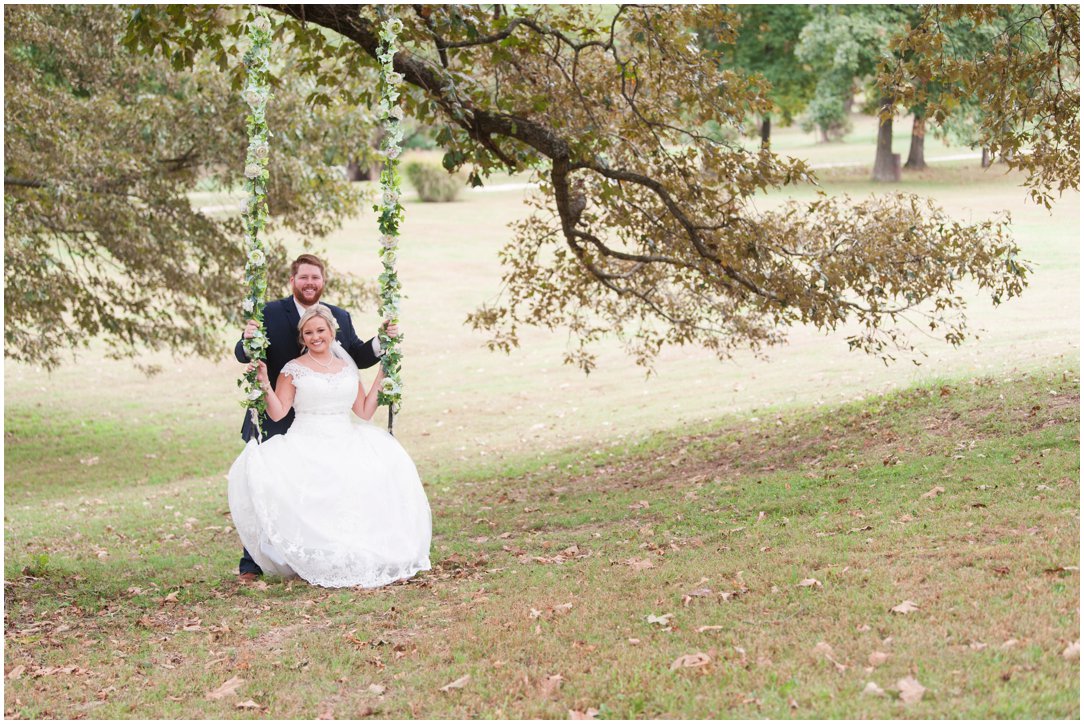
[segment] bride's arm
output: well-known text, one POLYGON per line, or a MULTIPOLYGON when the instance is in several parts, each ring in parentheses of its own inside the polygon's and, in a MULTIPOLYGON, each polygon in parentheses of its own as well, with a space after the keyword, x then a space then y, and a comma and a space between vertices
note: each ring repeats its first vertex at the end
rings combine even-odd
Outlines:
POLYGON ((265 394, 267 413, 269 418, 274 421, 278 421, 285 417, 291 408, 294 400, 295 390, 291 377, 284 374, 279 375, 276 386, 272 390, 267 373, 266 365, 260 361, 257 378, 265 394))
POLYGON ((377 407, 379 390, 384 377, 383 365, 378 365, 378 372, 374 381, 367 394, 363 384, 359 380, 358 390, 358 394, 352 409, 357 416, 367 420, 371 419, 377 407))

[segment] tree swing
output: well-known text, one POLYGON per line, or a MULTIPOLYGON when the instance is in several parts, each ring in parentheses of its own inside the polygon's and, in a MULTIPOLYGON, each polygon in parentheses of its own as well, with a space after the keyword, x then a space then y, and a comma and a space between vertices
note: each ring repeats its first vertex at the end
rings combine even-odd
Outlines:
MULTIPOLYGON (((249 142, 244 172, 247 197, 242 204, 242 219, 246 242, 246 259, 244 279, 248 291, 241 306, 247 318, 257 320, 259 327, 251 339, 243 340, 244 350, 252 363, 265 360, 268 342, 263 324, 263 306, 266 302, 267 280, 267 248, 260 235, 269 215, 266 200, 270 134, 266 121, 266 105, 271 96, 268 79, 272 25, 268 17, 257 11, 248 25, 250 46, 243 56, 247 74, 242 97, 251 110, 246 119, 249 142)), ((381 197, 374 209, 379 215, 380 246, 378 251, 384 270, 379 276, 382 319, 398 323, 401 285, 395 268, 399 230, 404 208, 400 203, 400 178, 398 172, 403 112, 398 102, 403 78, 393 67, 398 35, 402 29, 401 20, 394 17, 382 20, 378 58, 380 71, 380 101, 377 108, 384 131, 382 146, 385 159, 380 179, 381 197)), ((401 406, 401 362, 400 337, 390 338, 382 326, 379 334, 385 378, 378 394, 378 404, 388 406, 388 430, 393 433, 394 416, 401 406)), ((238 382, 244 393, 244 403, 252 419, 258 442, 262 436, 260 420, 266 409, 266 401, 253 369, 245 372, 238 382)))

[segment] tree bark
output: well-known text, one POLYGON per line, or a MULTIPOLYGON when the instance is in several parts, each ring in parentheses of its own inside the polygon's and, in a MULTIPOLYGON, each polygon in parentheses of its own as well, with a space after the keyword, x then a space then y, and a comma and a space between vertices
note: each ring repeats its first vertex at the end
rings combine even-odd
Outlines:
POLYGON ((353 159, 347 164, 346 171, 347 179, 351 182, 355 182, 372 180, 372 171, 371 167, 362 167, 357 159, 353 159))
POLYGON ((885 118, 880 120, 875 161, 872 180, 878 182, 898 182, 901 178, 899 154, 892 154, 892 141, 893 119, 891 113, 893 106, 893 100, 888 97, 882 99, 880 105, 881 113, 890 114, 885 118))
POLYGON ((908 169, 917 170, 922 170, 928 168, 924 157, 925 119, 924 114, 916 111, 913 123, 911 141, 908 158, 904 167, 908 169))
POLYGON ((982 150, 981 167, 985 169, 989 167, 992 163, 990 151, 988 147, 983 147, 982 150))
POLYGON ((761 148, 766 149, 770 148, 771 124, 771 117, 767 114, 763 116, 761 126, 761 148))

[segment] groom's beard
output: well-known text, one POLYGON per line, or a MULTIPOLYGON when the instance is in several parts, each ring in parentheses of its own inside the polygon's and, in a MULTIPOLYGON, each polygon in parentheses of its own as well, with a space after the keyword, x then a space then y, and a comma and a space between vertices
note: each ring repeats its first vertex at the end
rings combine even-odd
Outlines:
POLYGON ((295 299, 302 305, 306 307, 312 306, 318 302, 322 294, 322 288, 310 289, 295 287, 293 291, 295 299))

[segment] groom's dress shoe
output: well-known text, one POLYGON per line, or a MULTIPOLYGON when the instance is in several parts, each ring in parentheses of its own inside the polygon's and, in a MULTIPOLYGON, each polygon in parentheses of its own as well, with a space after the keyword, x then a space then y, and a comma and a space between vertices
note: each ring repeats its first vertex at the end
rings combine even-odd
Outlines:
POLYGON ((251 572, 244 573, 240 573, 237 580, 241 583, 251 583, 257 581, 259 577, 259 574, 251 572))

